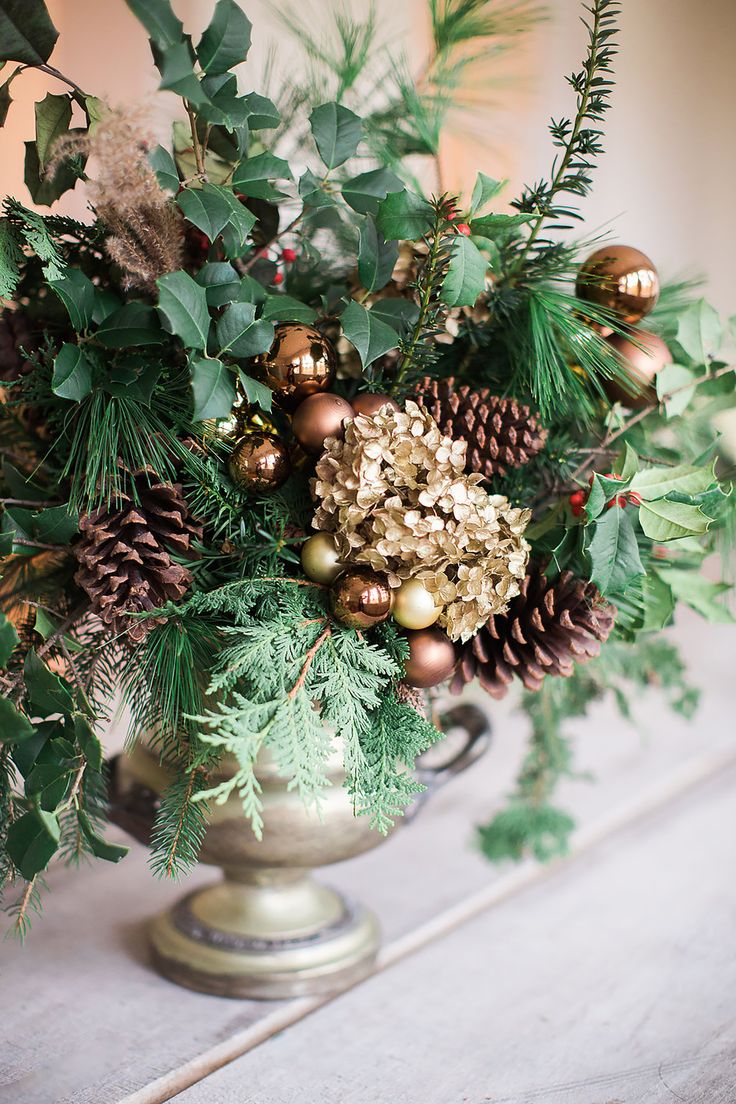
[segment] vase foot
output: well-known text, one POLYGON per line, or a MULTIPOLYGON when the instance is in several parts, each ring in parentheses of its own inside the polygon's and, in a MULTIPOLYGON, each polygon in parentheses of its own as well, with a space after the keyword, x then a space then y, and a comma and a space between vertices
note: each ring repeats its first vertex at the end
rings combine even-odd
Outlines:
POLYGON ((209 994, 241 998, 276 999, 327 993, 349 986, 371 973, 381 939, 376 917, 362 905, 351 903, 335 892, 304 877, 286 884, 242 884, 228 880, 192 893, 153 920, 149 934, 155 968, 173 982, 209 994))

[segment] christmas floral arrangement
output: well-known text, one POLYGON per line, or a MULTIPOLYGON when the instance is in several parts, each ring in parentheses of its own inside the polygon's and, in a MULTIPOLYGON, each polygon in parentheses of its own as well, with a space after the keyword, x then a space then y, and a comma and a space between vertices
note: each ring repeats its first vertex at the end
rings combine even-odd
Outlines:
MULTIPOLYGON (((557 153, 551 173, 500 212, 502 184, 482 173, 466 198, 423 187, 414 175, 417 158, 432 159, 468 46, 501 34, 487 1, 430 3, 435 51, 419 87, 397 62, 380 102, 358 117, 372 29, 336 17, 340 44, 329 57, 297 26, 312 60, 311 81, 283 83, 275 99, 242 90, 233 69, 246 59, 252 27, 235 0, 218 0, 211 22, 195 45, 166 0, 127 0, 149 35, 162 89, 182 101, 171 147, 151 141, 144 115, 110 108, 48 64, 57 36, 42 0, 0 0, 0 57, 15 65, 0 89, 3 116, 22 70, 35 67, 61 86, 36 105, 36 138, 26 144, 26 181, 35 207, 49 205, 82 180, 90 216, 82 222, 6 199, 0 229, 2 484, 0 659, 0 883, 23 931, 54 855, 120 860, 125 849, 107 841, 104 751, 99 740, 117 692, 130 707, 130 740, 144 739, 175 769, 175 782, 162 799, 152 845, 155 870, 175 875, 196 860, 210 806, 237 791, 256 834, 262 822, 255 759, 266 748, 306 802, 319 805, 326 759, 338 733, 355 812, 385 832, 419 790, 410 768, 441 734, 433 723, 435 687, 459 691, 474 681, 495 700, 518 685, 533 728, 517 791, 479 835, 491 858, 562 849, 570 819, 549 801, 556 780, 571 769, 563 722, 609 688, 626 704, 625 682, 658 683, 682 711, 695 705, 674 648, 658 636, 682 601, 717 621, 730 616, 700 565, 734 527, 726 457, 720 455, 713 419, 733 401, 734 373, 719 357, 722 330, 714 311, 683 284, 661 287, 654 264, 638 249, 572 238, 575 199, 587 194, 611 91, 617 9, 612 0, 590 0, 585 64, 570 78, 576 115, 551 125, 557 153), (214 785, 212 768, 227 754, 238 768, 214 785)), ((509 15, 528 21, 533 11, 520 2, 509 15)))

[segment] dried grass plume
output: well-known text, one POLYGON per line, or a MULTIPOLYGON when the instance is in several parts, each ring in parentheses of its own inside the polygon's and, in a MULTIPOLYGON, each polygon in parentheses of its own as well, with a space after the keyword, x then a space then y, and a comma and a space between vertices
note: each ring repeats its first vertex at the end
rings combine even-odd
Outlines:
POLYGON ((124 286, 154 291, 156 278, 183 267, 183 226, 178 208, 160 186, 147 158, 148 143, 145 137, 145 125, 140 113, 111 109, 84 134, 63 136, 55 145, 53 156, 47 167, 47 174, 52 176, 63 160, 78 153, 94 159, 97 171, 88 183, 90 199, 100 220, 111 231, 105 243, 108 255, 122 270, 124 286))

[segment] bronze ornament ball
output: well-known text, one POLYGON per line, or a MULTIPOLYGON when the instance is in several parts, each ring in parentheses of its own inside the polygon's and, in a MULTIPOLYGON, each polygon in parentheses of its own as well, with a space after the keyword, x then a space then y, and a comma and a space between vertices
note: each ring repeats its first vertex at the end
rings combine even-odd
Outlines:
POLYGON ((346 400, 332 393, 318 393, 310 396, 300 403, 292 417, 292 430, 298 442, 307 452, 314 453, 321 452, 328 437, 342 437, 344 420, 354 418, 353 408, 346 400))
POLYGON ((355 414, 361 414, 371 417, 377 413, 383 406, 388 405, 394 411, 398 411, 400 408, 399 404, 389 395, 381 393, 361 392, 354 397, 352 401, 352 408, 355 414))
POLYGON ((619 402, 633 410, 639 410, 657 401, 657 395, 655 377, 666 365, 672 363, 672 356, 665 342, 658 336, 647 331, 637 331, 630 337, 618 334, 612 335, 605 340, 624 363, 625 374, 631 381, 631 389, 626 388, 626 380, 605 380, 604 385, 605 394, 612 403, 619 402))
POLYGON ((610 245, 603 247, 592 254, 580 268, 576 283, 576 294, 582 300, 614 311, 624 321, 630 324, 637 323, 654 308, 659 298, 660 286, 658 274, 653 262, 642 252, 630 246, 610 245))
POLYGON ((442 606, 436 604, 434 596, 427 589, 422 581, 418 579, 409 579, 404 581, 395 593, 393 617, 398 624, 405 628, 415 630, 427 628, 436 622, 442 611, 442 606))
POLYGON ((228 462, 229 473, 234 483, 241 489, 257 493, 266 493, 274 491, 281 487, 291 473, 291 465, 287 448, 281 441, 270 435, 259 433, 252 433, 238 441, 228 462))
POLYGON ((256 358, 256 363, 261 370, 266 383, 274 392, 278 401, 287 409, 292 410, 303 400, 313 394, 327 390, 335 378, 337 366, 337 357, 333 344, 314 327, 301 323, 281 323, 276 325, 274 340, 269 351, 256 358))
POLYGON ((330 602, 333 616, 343 624, 354 629, 369 629, 386 620, 392 612, 394 597, 386 579, 368 568, 350 568, 333 583, 330 595, 330 602))
POLYGON ((307 539, 302 546, 301 555, 301 563, 305 574, 311 581, 328 585, 332 584, 343 571, 345 566, 341 563, 336 541, 333 534, 325 532, 318 532, 307 539))
POLYGON ((428 628, 405 633, 411 653, 406 663, 404 681, 414 687, 424 689, 432 687, 444 681, 450 677, 456 665, 456 655, 454 645, 444 632, 436 628, 428 628))

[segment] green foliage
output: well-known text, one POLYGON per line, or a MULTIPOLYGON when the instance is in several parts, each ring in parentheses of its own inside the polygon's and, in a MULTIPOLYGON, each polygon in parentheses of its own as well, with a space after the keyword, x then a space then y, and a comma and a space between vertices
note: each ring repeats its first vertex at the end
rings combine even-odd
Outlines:
POLYGON ((58 32, 50 20, 44 0, 0 0, 0 61, 11 60, 32 66, 40 65, 48 60, 58 37, 58 32))

